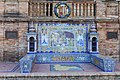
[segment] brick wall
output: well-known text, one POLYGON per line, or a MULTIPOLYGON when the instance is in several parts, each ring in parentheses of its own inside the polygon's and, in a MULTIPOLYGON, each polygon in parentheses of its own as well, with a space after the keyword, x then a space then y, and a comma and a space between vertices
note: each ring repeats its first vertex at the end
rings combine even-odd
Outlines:
POLYGON ((19 57, 25 55, 26 51, 27 43, 26 35, 28 24, 29 23, 23 22, 4 22, 0 24, 2 27, 1 29, 0 27, 0 41, 1 45, 0 48, 0 55, 1 53, 0 57, 5 57, 1 59, 4 59, 4 61, 18 61, 19 57), (6 39, 5 36, 5 31, 18 31, 18 38, 16 39, 6 39))
POLYGON ((120 37, 119 31, 120 23, 118 22, 119 18, 119 15, 118 14, 120 13, 119 6, 120 8, 120 4, 117 3, 119 2, 108 2, 96 1, 97 7, 97 13, 96 17, 97 15, 96 19, 98 20, 97 25, 99 36, 99 48, 100 54, 106 55, 114 58, 117 60, 119 59, 119 35, 120 37), (107 32, 118 32, 118 37, 117 41, 116 39, 113 39, 107 40, 107 32))
POLYGON ((117 23, 98 23, 97 25, 99 36, 99 48, 100 54, 107 55, 105 56, 110 56, 117 59, 118 61, 119 53, 119 39, 109 39, 108 41, 107 36, 107 32, 118 32, 119 26, 119 24, 117 23))
POLYGON ((3 32, 4 34, 3 28, 4 30, 3 24, 4 23, 0 22, 0 60, 3 60, 3 43, 4 35, 3 32))

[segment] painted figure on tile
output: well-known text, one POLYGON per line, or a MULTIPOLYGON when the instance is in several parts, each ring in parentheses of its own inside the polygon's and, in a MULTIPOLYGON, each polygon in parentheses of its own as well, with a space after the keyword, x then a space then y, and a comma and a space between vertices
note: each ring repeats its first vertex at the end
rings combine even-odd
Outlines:
POLYGON ((41 34, 41 45, 43 46, 47 46, 48 44, 48 37, 47 32, 48 34, 47 29, 42 29, 41 34))
POLYGON ((81 29, 82 30, 78 29, 77 32, 77 44, 80 46, 84 46, 84 41, 83 34, 83 30, 81 29))
POLYGON ((73 40, 74 42, 74 34, 70 32, 64 31, 59 31, 55 32, 53 31, 51 35, 51 46, 73 46, 74 44, 73 40))
POLYGON ((86 51, 86 26, 78 25, 73 26, 75 25, 73 24, 68 26, 68 24, 58 24, 54 25, 48 24, 50 25, 42 25, 39 30, 41 30, 38 32, 41 32, 40 38, 41 42, 40 41, 41 46, 41 50, 43 51, 47 51, 60 52, 71 52, 72 50, 82 52, 82 51, 86 51), (49 47, 49 51, 48 49, 49 47))

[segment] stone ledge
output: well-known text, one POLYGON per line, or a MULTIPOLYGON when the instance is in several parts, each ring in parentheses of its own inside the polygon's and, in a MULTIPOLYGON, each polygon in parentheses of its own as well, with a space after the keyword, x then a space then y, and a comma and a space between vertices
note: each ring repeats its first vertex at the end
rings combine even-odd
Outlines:
POLYGON ((17 0, 20 2, 29 2, 31 0, 17 0))
POLYGON ((3 1, 10 2, 16 2, 14 1, 19 2, 17 1, 22 2, 29 2, 29 0, 0 0, 0 2, 5 2, 3 1))
POLYGON ((68 76, 66 77, 75 76, 89 77, 93 77, 91 76, 95 77, 94 76, 100 77, 98 76, 120 76, 120 72, 41 72, 39 73, 0 73, 0 78, 7 78, 5 77, 9 78, 13 78, 18 77, 16 78, 20 78, 24 77, 22 78, 26 77, 24 78, 31 77, 50 77, 54 76, 59 77, 60 76, 65 77, 68 76))
POLYGON ((14 18, 10 17, 4 18, 5 17, 0 17, 0 21, 29 21, 31 20, 27 17, 28 18, 23 17, 19 18, 20 17, 16 18, 18 17, 14 18))
POLYGON ((1 15, 0 17, 0 21, 71 21, 69 20, 74 21, 82 21, 82 22, 86 21, 93 22, 91 21, 104 22, 116 22, 120 21, 118 18, 111 18, 113 19, 107 18, 95 18, 97 19, 93 18, 75 18, 71 19, 73 18, 63 19, 59 19, 51 17, 43 17, 37 18, 36 16, 36 18, 28 16, 21 16, 23 15, 17 16, 5 16, 1 15))

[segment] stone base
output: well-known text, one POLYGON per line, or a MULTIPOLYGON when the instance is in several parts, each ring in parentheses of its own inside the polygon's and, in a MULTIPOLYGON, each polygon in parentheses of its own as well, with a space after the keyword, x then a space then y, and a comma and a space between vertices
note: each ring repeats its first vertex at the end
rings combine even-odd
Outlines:
POLYGON ((82 72, 83 73, 79 72, 74 72, 64 73, 60 73, 48 72, 50 73, 46 72, 47 73, 44 72, 42 73, 33 73, 25 74, 17 73, 19 74, 13 73, 9 74, 11 73, 4 73, 6 74, 2 73, 0 75, 0 80, 9 80, 7 79, 14 80, 120 80, 120 72, 114 73, 116 72, 112 73, 107 73, 103 72, 105 73, 101 72, 84 72, 86 73, 82 72))

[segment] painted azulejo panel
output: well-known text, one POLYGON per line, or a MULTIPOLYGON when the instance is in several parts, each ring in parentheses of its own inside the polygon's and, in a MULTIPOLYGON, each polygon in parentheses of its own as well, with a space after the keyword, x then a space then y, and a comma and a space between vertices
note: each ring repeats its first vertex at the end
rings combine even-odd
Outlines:
POLYGON ((68 62, 90 62, 90 55, 86 53, 69 53, 65 54, 57 53, 53 53, 49 54, 51 53, 47 53, 41 54, 43 53, 38 53, 36 56, 36 63, 52 63, 50 62, 56 63, 63 62, 61 63, 68 62))
POLYGON ((38 29, 39 40, 40 40, 38 44, 39 44, 39 51, 45 52, 49 52, 51 51, 53 52, 66 53, 74 51, 77 52, 86 52, 86 43, 87 29, 87 25, 83 24, 69 24, 65 23, 65 24, 62 23, 58 24, 60 23, 51 24, 47 24, 43 23, 45 24, 39 24, 38 29))

